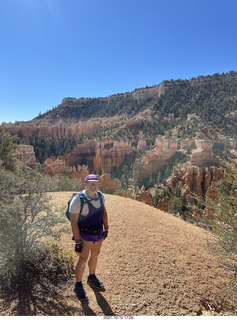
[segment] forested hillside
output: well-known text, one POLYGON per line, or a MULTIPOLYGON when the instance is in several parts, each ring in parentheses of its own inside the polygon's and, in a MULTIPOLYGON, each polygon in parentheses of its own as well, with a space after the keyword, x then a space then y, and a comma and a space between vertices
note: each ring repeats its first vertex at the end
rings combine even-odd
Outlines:
MULTIPOLYGON (((172 80, 162 82, 166 87, 165 93, 160 95, 160 97, 155 96, 142 99, 137 99, 129 94, 120 94, 112 96, 109 100, 105 98, 94 98, 84 99, 81 106, 74 106, 75 104, 66 103, 59 106, 38 117, 38 119, 50 118, 57 119, 58 116, 66 122, 70 119, 77 120, 118 116, 122 115, 126 118, 132 118, 144 110, 149 109, 154 120, 154 127, 156 127, 154 134, 163 134, 167 128, 167 122, 165 118, 170 114, 174 115, 170 127, 173 127, 184 122, 189 114, 195 114, 199 117, 201 122, 213 126, 217 126, 221 128, 222 132, 228 135, 234 135, 228 115, 237 108, 237 72, 233 71, 226 74, 215 74, 211 76, 202 76, 188 80, 172 80)), ((142 126, 145 131, 147 131, 145 120, 142 126)), ((150 133, 152 132, 150 127, 150 133)))
POLYGON ((237 117, 236 113, 237 107, 237 72, 231 71, 225 74, 215 74, 211 76, 201 76, 188 80, 177 80, 163 81, 160 85, 136 90, 132 93, 119 94, 104 98, 66 98, 63 103, 29 122, 19 125, 41 126, 47 124, 53 125, 59 121, 61 125, 69 126, 78 122, 86 123, 91 121, 96 123, 101 122, 103 118, 114 119, 109 124, 101 125, 95 130, 88 134, 84 133, 73 137, 38 136, 34 135, 26 139, 21 139, 19 143, 29 143, 34 146, 37 158, 42 161, 51 155, 62 155, 70 152, 74 149, 78 142, 82 140, 107 138, 119 141, 124 140, 137 141, 138 135, 147 140, 147 144, 152 146, 157 136, 162 135, 172 138, 182 139, 195 137, 212 139, 220 136, 236 138, 237 126, 237 117), (155 89, 162 85, 163 90, 160 95, 156 93, 155 89), (41 145, 45 146, 42 151, 41 145))
POLYGON ((104 98, 66 98, 56 107, 30 121, 17 123, 6 126, 13 133, 18 133, 20 138, 19 143, 33 144, 38 160, 43 161, 51 155, 57 156, 72 152, 78 142, 93 139, 110 139, 114 141, 131 141, 136 144, 139 138, 146 139, 147 145, 152 147, 158 135, 180 140, 193 138, 210 139, 216 139, 225 137, 232 138, 237 138, 237 71, 232 71, 228 73, 216 74, 209 76, 201 76, 187 80, 174 80, 164 81, 156 86, 136 89, 132 92, 114 95, 104 98), (79 133, 65 133, 67 128, 74 126, 78 126, 79 133), (48 130, 37 133, 38 129, 47 125, 48 130), (21 131, 21 127, 29 132, 27 138, 21 131), (51 132, 51 128, 55 128, 56 134, 51 132))

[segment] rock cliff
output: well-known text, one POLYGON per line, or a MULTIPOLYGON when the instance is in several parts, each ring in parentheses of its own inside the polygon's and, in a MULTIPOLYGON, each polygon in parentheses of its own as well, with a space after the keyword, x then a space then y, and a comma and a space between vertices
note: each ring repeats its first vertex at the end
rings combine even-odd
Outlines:
POLYGON ((154 174, 158 174, 159 170, 176 154, 177 150, 178 141, 170 141, 163 139, 156 138, 156 146, 152 150, 148 150, 146 151, 144 156, 140 159, 136 159, 133 170, 133 176, 136 181, 139 181, 154 174))
POLYGON ((114 194, 116 190, 117 190, 121 188, 121 183, 119 179, 115 178, 114 180, 112 179, 110 174, 108 173, 101 175, 99 179, 100 179, 100 182, 105 193, 112 194, 114 194))
MULTIPOLYGON (((133 177, 135 181, 140 181, 152 175, 157 175, 162 168, 168 164, 179 164, 180 157, 186 157, 185 161, 189 160, 190 168, 201 167, 209 167, 218 165, 218 159, 214 154, 214 146, 219 145, 218 148, 223 151, 227 146, 229 152, 233 157, 237 157, 236 140, 232 139, 225 139, 217 141, 211 140, 203 140, 199 139, 183 140, 180 145, 178 140, 169 140, 162 137, 157 137, 154 149, 147 150, 146 139, 139 139, 136 144, 126 141, 115 141, 107 139, 101 140, 90 140, 78 143, 77 147, 72 153, 59 157, 56 159, 47 160, 46 163, 52 162, 49 170, 53 175, 56 166, 59 174, 60 166, 69 168, 75 166, 76 168, 85 165, 87 166, 89 172, 94 172, 102 175, 108 173, 113 174, 116 169, 121 168, 128 162, 133 164, 133 177)), ((18 146, 18 157, 28 157, 31 162, 36 162, 32 146, 18 146)), ((199 181, 203 175, 208 174, 203 172, 202 169, 188 169, 194 171, 187 174, 186 183, 188 189, 192 184, 189 180, 191 176, 199 176, 199 181)), ((197 194, 201 194, 201 189, 207 190, 205 186, 200 184, 195 187, 191 187, 192 190, 196 190, 197 194)))
MULTIPOLYGON (((73 166, 69 168, 67 166, 65 160, 63 160, 52 158, 48 158, 45 162, 43 166, 45 168, 45 172, 52 176, 57 175, 62 175, 60 176, 66 175, 72 178, 76 178, 81 180, 83 188, 85 186, 84 181, 85 177, 91 172, 88 170, 88 166, 73 166)), ((121 188, 121 184, 119 179, 112 179, 110 174, 108 173, 107 173, 100 176, 98 175, 99 182, 101 185, 105 193, 112 194, 117 190, 121 188)))
POLYGON ((169 208, 169 197, 165 197, 159 201, 157 205, 157 208, 163 211, 168 212, 169 208))
POLYGON ((98 131, 103 129, 99 121, 98 122, 92 121, 85 122, 79 121, 75 124, 69 125, 55 121, 55 124, 46 125, 42 125, 38 126, 38 125, 24 123, 17 125, 11 125, 9 124, 4 128, 12 134, 16 134, 20 137, 24 137, 28 138, 34 135, 41 136, 52 136, 56 137, 67 136, 71 135, 72 136, 81 136, 82 134, 87 135, 93 132, 98 131))
POLYGON ((16 151, 16 158, 21 161, 29 165, 30 163, 31 165, 36 163, 36 159, 34 149, 34 147, 29 145, 18 145, 16 151))
POLYGON ((212 151, 213 146, 213 142, 210 140, 202 140, 196 139, 195 142, 196 149, 192 151, 191 157, 190 161, 192 165, 201 165, 204 163, 213 163, 214 158, 213 157, 213 149, 212 151))
POLYGON ((224 177, 224 172, 222 168, 212 166, 210 167, 200 167, 194 166, 189 164, 179 171, 178 175, 168 180, 167 183, 171 194, 174 194, 176 186, 179 185, 181 189, 181 193, 188 194, 194 193, 199 196, 203 196, 208 190, 213 183, 219 180, 224 177))
POLYGON ((102 174, 107 173, 112 173, 114 168, 118 168, 122 166, 125 160, 129 157, 133 158, 135 149, 130 142, 115 142, 108 140, 99 142, 97 140, 79 143, 77 147, 73 153, 60 157, 65 160, 68 166, 87 164, 89 170, 102 174))
MULTIPOLYGON (((77 136, 84 134, 90 134, 102 130, 113 122, 115 117, 120 126, 122 121, 127 121, 127 127, 139 128, 144 117, 144 112, 154 111, 152 117, 157 115, 160 105, 158 100, 173 90, 172 95, 178 93, 174 98, 174 101, 178 100, 184 89, 188 87, 190 92, 195 91, 195 95, 188 97, 189 93, 184 93, 185 96, 181 102, 182 104, 190 100, 191 105, 195 97, 199 95, 196 91, 200 87, 207 88, 210 84, 209 92, 213 86, 222 86, 223 94, 227 94, 225 101, 233 102, 236 97, 234 89, 236 86, 237 72, 232 72, 220 75, 216 74, 212 76, 202 76, 188 80, 176 80, 164 81, 157 85, 136 89, 131 92, 111 95, 107 97, 97 98, 64 98, 58 106, 35 118, 30 121, 18 121, 14 123, 4 123, 4 128, 13 134, 17 134, 21 137, 29 137, 33 135, 56 136, 55 137, 72 135, 77 136), (227 92, 226 85, 231 86, 229 91, 233 88, 232 93, 227 92), (140 112, 141 119, 137 118, 140 112)), ((226 109, 226 113, 222 116, 229 121, 229 125, 236 130, 236 113, 234 108, 226 109)), ((177 116, 173 111, 169 112, 166 106, 163 113, 163 119, 167 119, 167 123, 172 123, 177 116)), ((223 107, 230 103, 225 102, 223 107)), ((169 104, 173 105, 173 101, 169 104)), ((218 105, 218 112, 220 106, 218 105)), ((196 109, 196 115, 198 114, 196 109)))
MULTIPOLYGON (((201 197, 206 196, 207 201, 203 216, 208 216, 212 213, 209 207, 208 199, 213 199, 215 196, 215 190, 214 186, 215 182, 225 177, 226 174, 224 168, 212 166, 208 167, 202 167, 194 166, 189 163, 180 170, 179 170, 178 174, 174 175, 166 181, 168 193, 170 197, 175 194, 176 188, 178 186, 182 194, 190 195, 191 197, 195 194, 201 197)), ((158 202, 157 208, 163 211, 169 211, 169 198, 167 195, 158 202)), ((198 209, 194 208, 193 217, 197 217, 197 210, 198 209)), ((174 172, 177 172, 175 168, 174 167, 174 172)))
MULTIPOLYGON (((135 180, 140 181, 145 178, 158 173, 162 167, 173 162, 178 162, 181 155, 187 156, 187 161, 190 157, 190 161, 191 166, 196 166, 201 167, 205 166, 218 165, 219 162, 218 157, 215 156, 213 150, 214 146, 218 145, 218 148, 224 150, 225 147, 227 147, 229 152, 233 157, 237 157, 237 144, 235 139, 210 140, 198 139, 182 140, 180 149, 178 146, 178 140, 169 140, 159 136, 156 140, 155 146, 153 149, 144 151, 144 146, 142 150, 144 154, 139 158, 136 159, 134 164, 133 171, 133 176, 135 180)), ((141 146, 139 143, 139 147, 141 146)))
MULTIPOLYGON (((92 98, 63 98, 62 103, 57 106, 57 110, 62 110, 62 112, 59 111, 53 119, 50 113, 42 116, 39 116, 30 121, 18 121, 14 123, 4 123, 4 128, 10 132, 10 133, 19 135, 19 137, 29 137, 33 135, 44 136, 53 136, 57 137, 73 135, 74 136, 87 135, 97 131, 102 131, 106 127, 110 127, 114 121, 121 123, 122 118, 126 120, 130 118, 130 115, 126 115, 113 117, 91 118, 78 119, 71 117, 69 111, 69 117, 67 118, 61 115, 64 109, 69 108, 75 109, 76 108, 84 108, 92 101, 96 106, 102 103, 105 105, 109 105, 113 103, 119 103, 125 99, 135 100, 140 103, 158 97, 166 92, 170 86, 169 82, 163 82, 156 86, 137 89, 132 92, 130 92, 123 94, 112 95, 108 97, 91 99, 92 98)), ((140 124, 142 120, 133 120, 127 122, 128 127, 131 126, 136 126, 140 124)))
POLYGON ((149 190, 146 190, 144 186, 143 185, 141 189, 137 188, 136 190, 132 189, 129 189, 125 192, 123 189, 123 196, 129 198, 133 199, 151 206, 153 206, 152 200, 152 196, 149 190))

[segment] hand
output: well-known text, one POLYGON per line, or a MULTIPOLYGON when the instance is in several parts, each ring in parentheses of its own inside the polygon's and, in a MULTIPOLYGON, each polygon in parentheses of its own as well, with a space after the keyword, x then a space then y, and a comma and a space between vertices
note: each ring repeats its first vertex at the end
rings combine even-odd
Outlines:
POLYGON ((107 231, 103 231, 103 239, 105 240, 108 235, 108 229, 107 231))
POLYGON ((75 246, 75 252, 78 254, 76 255, 80 255, 82 251, 82 242, 78 243, 76 243, 75 246))

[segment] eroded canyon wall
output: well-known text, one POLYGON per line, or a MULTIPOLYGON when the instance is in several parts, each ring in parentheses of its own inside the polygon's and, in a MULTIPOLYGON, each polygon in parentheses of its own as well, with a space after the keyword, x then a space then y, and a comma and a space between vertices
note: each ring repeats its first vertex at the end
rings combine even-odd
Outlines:
POLYGON ((213 149, 217 147, 223 150, 227 148, 229 153, 234 157, 237 157, 237 143, 235 139, 211 140, 196 139, 184 140, 179 143, 178 140, 168 140, 162 137, 156 139, 155 147, 153 149, 144 151, 143 149, 144 154, 140 158, 136 159, 133 169, 133 176, 135 180, 139 181, 154 174, 158 174, 161 168, 170 163, 175 159, 179 162, 179 156, 183 154, 186 156, 192 166, 202 167, 218 165, 219 161, 218 157, 215 156, 213 149))
MULTIPOLYGON (((85 141, 78 144, 76 149, 72 153, 62 156, 57 159, 53 157, 45 161, 45 171, 52 175, 59 174, 68 171, 71 177, 78 177, 84 179, 85 175, 92 172, 101 175, 106 175, 103 180, 105 185, 110 184, 109 190, 117 189, 118 183, 113 186, 112 182, 107 182, 111 179, 111 175, 116 168, 121 168, 128 160, 134 164, 133 169, 133 177, 135 181, 142 181, 142 179, 158 173, 161 168, 166 165, 180 153, 188 154, 189 162, 182 168, 178 163, 178 169, 174 169, 174 175, 169 183, 171 190, 179 183, 182 188, 182 192, 187 193, 195 192, 198 196, 206 193, 212 182, 222 178, 222 171, 216 166, 210 165, 216 162, 213 150, 213 145, 219 144, 219 149, 228 146, 230 152, 233 156, 237 154, 236 147, 236 141, 233 139, 218 141, 194 139, 188 140, 183 140, 180 145, 177 140, 170 141, 161 137, 157 137, 154 149, 147 150, 146 142, 143 138, 139 140, 136 146, 129 142, 107 140, 99 141, 95 140, 85 141), (106 174, 111 174, 109 178, 106 174), (176 170, 179 174, 175 174, 176 170)), ((19 159, 23 157, 27 158, 29 162, 34 163, 36 161, 33 148, 32 146, 18 146, 17 152, 19 159)))
POLYGON ((169 141, 161 139, 156 139, 156 145, 154 149, 146 151, 144 156, 135 160, 133 171, 133 176, 136 181, 139 181, 154 174, 158 174, 159 170, 165 165, 167 164, 172 157, 176 154, 178 142, 176 141, 169 141))
POLYGON ((181 188, 181 193, 188 194, 194 193, 199 196, 203 196, 208 190, 212 183, 216 182, 224 177, 224 171, 222 168, 213 166, 207 167, 201 167, 195 166, 188 164, 181 170, 180 170, 178 174, 167 181, 167 184, 172 194, 174 194, 177 185, 181 188))
POLYGON ((31 165, 36 163, 36 159, 34 149, 34 147, 29 145, 18 145, 16 151, 16 158, 21 161, 27 164, 31 164, 31 165))
POLYGON ((66 161, 67 165, 69 166, 86 164, 91 171, 102 174, 108 173, 112 173, 114 168, 118 168, 122 166, 125 160, 130 157, 133 158, 135 149, 130 142, 114 142, 111 140, 101 141, 99 142, 95 140, 93 141, 84 142, 78 144, 76 149, 70 154, 66 155, 60 158, 66 161))

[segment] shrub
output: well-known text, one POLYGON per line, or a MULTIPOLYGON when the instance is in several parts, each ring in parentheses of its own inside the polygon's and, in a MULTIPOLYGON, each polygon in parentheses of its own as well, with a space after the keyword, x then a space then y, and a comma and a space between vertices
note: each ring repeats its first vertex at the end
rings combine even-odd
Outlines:
POLYGON ((98 186, 98 190, 102 192, 103 194, 104 192, 104 191, 103 187, 101 183, 99 183, 98 186))
POLYGON ((45 254, 47 248, 45 242, 41 239, 47 237, 52 237, 57 239, 66 226, 62 223, 65 222, 65 217, 59 214, 58 209, 52 204, 51 199, 46 193, 52 189, 52 180, 37 172, 24 170, 18 173, 14 173, 7 171, 0 165, 0 223, 1 227, 0 234, 0 267, 1 285, 13 282, 21 282, 30 278, 34 269, 38 269, 39 262, 45 254))
POLYGON ((114 195, 121 196, 123 196, 121 189, 117 189, 114 193, 114 195))
POLYGON ((71 178, 67 176, 53 176, 55 177, 51 177, 53 184, 53 189, 50 191, 80 191, 82 188, 82 184, 81 179, 75 178, 71 178))
MULTIPOLYGON (((209 250, 220 258, 220 262, 223 267, 230 270, 233 274, 232 287, 227 290, 237 297, 237 196, 236 192, 237 188, 237 169, 235 164, 230 162, 225 162, 226 172, 226 177, 216 183, 215 188, 216 195, 214 200, 208 199, 208 210, 209 214, 204 223, 210 228, 213 236, 211 240, 207 244, 208 251, 209 250)), ((237 309, 237 301, 235 298, 235 309, 237 309)))
POLYGON ((71 277, 72 273, 74 273, 74 261, 71 252, 66 252, 56 244, 52 244, 51 249, 45 252, 47 253, 46 257, 43 270, 45 275, 52 281, 56 284, 62 280, 66 280, 71 277))
POLYGON ((157 208, 158 203, 160 199, 160 196, 158 192, 158 188, 157 190, 156 188, 154 196, 152 198, 152 202, 154 207, 157 208))
POLYGON ((4 130, 0 128, 0 159, 2 162, 2 166, 7 170, 14 171, 16 166, 16 160, 14 152, 17 147, 16 140, 17 142, 17 137, 15 136, 11 136, 11 134, 4 130))
POLYGON ((229 172, 225 178, 217 182, 215 186, 216 196, 214 200, 208 199, 209 206, 208 210, 210 213, 208 217, 205 221, 211 228, 214 241, 209 242, 209 247, 212 251, 221 256, 222 262, 225 266, 232 271, 237 275, 237 199, 236 195, 237 185, 237 169, 234 164, 230 164, 226 163, 227 170, 229 172), (222 260, 225 256, 227 259, 222 260))

